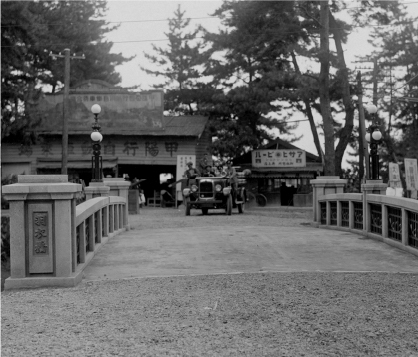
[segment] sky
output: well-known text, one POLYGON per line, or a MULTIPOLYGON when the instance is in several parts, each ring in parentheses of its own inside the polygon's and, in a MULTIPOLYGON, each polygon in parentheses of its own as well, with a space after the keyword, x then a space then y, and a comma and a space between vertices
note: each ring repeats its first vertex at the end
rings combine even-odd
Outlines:
MULTIPOLYGON (((190 30, 200 24, 209 31, 216 32, 221 25, 218 18, 208 18, 215 10, 221 6, 222 1, 145 1, 138 0, 123 1, 108 0, 108 10, 106 19, 110 22, 120 23, 120 27, 107 35, 107 39, 113 42, 112 53, 122 53, 125 57, 136 56, 133 60, 115 68, 122 76, 121 87, 127 87, 140 86, 141 90, 152 89, 152 85, 161 83, 157 78, 142 71, 140 66, 152 69, 157 69, 145 58, 144 53, 155 54, 152 48, 152 43, 163 48, 168 42, 165 35, 168 31, 168 18, 172 18, 179 5, 185 13, 185 17, 196 18, 190 21, 190 30)), ((371 53, 372 47, 367 41, 370 28, 357 30, 349 35, 348 43, 344 47, 347 66, 354 70, 360 65, 354 62, 358 56, 365 56, 371 53)), ((304 136, 293 144, 302 149, 317 155, 308 121, 301 121, 294 132, 296 136, 304 136)), ((408 4, 409 13, 418 14, 418 1, 409 0, 403 2, 408 4)), ((290 120, 301 120, 306 119, 302 113, 296 113, 290 120)), ((316 114, 315 119, 317 123, 322 121, 320 116, 316 114)), ((359 1, 347 1, 355 6, 359 1)))

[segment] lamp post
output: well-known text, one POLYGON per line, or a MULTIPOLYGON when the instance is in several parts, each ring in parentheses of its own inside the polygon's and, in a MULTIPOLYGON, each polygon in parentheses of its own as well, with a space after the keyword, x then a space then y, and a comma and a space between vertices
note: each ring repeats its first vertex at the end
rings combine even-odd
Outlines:
POLYGON ((381 143, 382 135, 379 128, 379 121, 376 117, 377 107, 372 104, 365 106, 365 110, 372 115, 372 124, 367 128, 367 132, 365 136, 366 139, 369 144, 370 148, 370 155, 369 164, 371 175, 372 180, 379 180, 379 164, 378 145, 381 143))
POLYGON ((103 137, 100 131, 101 127, 98 123, 98 116, 101 111, 100 105, 95 104, 90 108, 95 117, 95 121, 92 126, 93 131, 91 134, 91 138, 93 142, 92 149, 93 147, 92 166, 92 182, 102 182, 102 156, 101 158, 100 153, 101 148, 100 143, 102 141, 103 137))

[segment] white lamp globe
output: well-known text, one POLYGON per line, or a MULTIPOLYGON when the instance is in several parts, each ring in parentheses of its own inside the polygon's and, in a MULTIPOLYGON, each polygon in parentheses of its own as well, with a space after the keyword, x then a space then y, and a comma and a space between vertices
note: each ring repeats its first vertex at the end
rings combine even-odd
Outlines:
POLYGON ((365 138, 367 142, 370 142, 370 133, 366 133, 365 138))
POLYGON ((373 104, 369 104, 365 106, 365 110, 366 109, 368 113, 373 114, 377 112, 377 107, 373 104))
POLYGON ((101 112, 101 108, 100 105, 96 104, 94 104, 91 108, 92 113, 95 114, 99 114, 101 112))
POLYGON ((382 135, 380 131, 378 129, 376 132, 375 130, 372 134, 372 138, 377 141, 379 141, 382 137, 382 135))
POLYGON ((96 131, 95 131, 91 133, 91 137, 92 141, 97 142, 101 142, 103 138, 102 134, 100 132, 96 131))

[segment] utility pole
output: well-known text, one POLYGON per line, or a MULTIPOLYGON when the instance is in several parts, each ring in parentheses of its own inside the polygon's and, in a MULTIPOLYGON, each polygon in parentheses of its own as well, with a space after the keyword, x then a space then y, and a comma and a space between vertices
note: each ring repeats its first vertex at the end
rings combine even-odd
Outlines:
POLYGON ((64 67, 64 87, 63 110, 63 115, 62 138, 62 159, 61 174, 65 175, 67 174, 68 156, 68 133, 69 105, 70 83, 70 59, 85 59, 85 55, 79 56, 74 55, 70 57, 70 49, 66 48, 64 51, 64 55, 58 54, 52 54, 52 51, 49 55, 54 58, 65 58, 64 67))
POLYGON ((363 155, 359 155, 360 157, 360 164, 365 166, 365 179, 369 179, 369 157, 368 146, 365 137, 366 132, 365 121, 364 111, 363 104, 363 91, 361 79, 361 73, 359 70, 357 74, 357 78, 358 94, 357 92, 358 99, 359 121, 359 133, 361 149, 359 149, 363 151, 363 155), (364 156, 364 160, 365 164, 363 163, 362 156, 364 156))

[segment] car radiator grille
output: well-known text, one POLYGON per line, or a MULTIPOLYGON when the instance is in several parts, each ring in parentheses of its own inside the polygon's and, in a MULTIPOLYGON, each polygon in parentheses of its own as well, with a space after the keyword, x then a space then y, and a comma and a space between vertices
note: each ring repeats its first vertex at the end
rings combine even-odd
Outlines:
POLYGON ((214 195, 213 190, 213 182, 201 182, 200 185, 200 197, 203 198, 212 198, 214 195))

